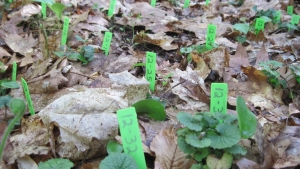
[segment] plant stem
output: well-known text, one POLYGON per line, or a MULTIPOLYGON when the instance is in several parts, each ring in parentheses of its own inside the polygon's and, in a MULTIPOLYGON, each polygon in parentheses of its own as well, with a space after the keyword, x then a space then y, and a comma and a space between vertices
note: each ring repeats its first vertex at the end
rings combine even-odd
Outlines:
POLYGON ((20 112, 22 113, 17 113, 17 114, 9 124, 8 127, 7 127, 2 139, 0 146, 0 158, 2 161, 2 156, 5 146, 7 140, 9 135, 10 135, 10 133, 13 129, 15 125, 22 117, 24 112, 20 112))

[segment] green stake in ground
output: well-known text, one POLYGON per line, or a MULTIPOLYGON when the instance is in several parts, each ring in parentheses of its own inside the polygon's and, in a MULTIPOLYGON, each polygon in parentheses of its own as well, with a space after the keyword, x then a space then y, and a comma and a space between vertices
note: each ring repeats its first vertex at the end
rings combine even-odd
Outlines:
POLYGON ((185 0, 184 4, 184 8, 188 8, 189 6, 190 0, 185 0))
POLYGON ((33 105, 30 94, 27 83, 22 77, 21 80, 21 81, 23 89, 28 105, 30 114, 32 115, 36 114, 35 113, 33 105))
POLYGON ((66 16, 64 19, 64 22, 62 34, 61 44, 62 46, 66 45, 68 34, 69 20, 68 16, 67 18, 66 16))
POLYGON ((15 81, 16 81, 17 73, 17 66, 16 62, 13 62, 12 67, 12 80, 15 81))
POLYGON ((291 19, 290 23, 294 25, 298 25, 300 17, 299 15, 297 15, 293 14, 291 19))
POLYGON ((102 50, 106 51, 105 52, 106 57, 107 56, 109 52, 111 42, 112 38, 112 33, 110 32, 105 32, 105 33, 102 45, 102 50))
POLYGON ((264 19, 261 18, 257 18, 256 20, 255 29, 257 35, 259 32, 259 31, 263 31, 264 29, 264 22, 265 24, 264 19))
POLYGON ((281 11, 276 11, 276 15, 275 20, 276 22, 280 22, 281 16, 281 11))
POLYGON ((212 83, 211 88, 211 95, 210 108, 210 112, 221 112, 225 114, 227 111, 227 97, 228 87, 227 83, 212 83))
POLYGON ((42 16, 44 20, 46 17, 46 11, 47 7, 45 2, 42 2, 41 4, 42 8, 41 12, 42 10, 42 16))
POLYGON ((120 130, 122 142, 124 150, 125 153, 131 155, 135 160, 137 164, 139 169, 147 169, 144 154, 141 140, 140 133, 137 120, 137 115, 135 109, 136 108, 131 107, 130 108, 122 109, 117 111, 118 122, 120 130))
POLYGON ((211 48, 212 50, 215 40, 217 27, 215 25, 211 24, 209 24, 207 30, 206 44, 206 48, 210 50, 211 48))
POLYGON ((108 17, 112 17, 114 13, 115 8, 117 0, 111 0, 110 2, 108 14, 108 17))
POLYGON ((154 7, 156 6, 156 0, 151 0, 151 4, 150 5, 154 7))
POLYGON ((209 4, 210 0, 206 0, 206 6, 209 4))
POLYGON ((150 52, 146 52, 146 78, 150 83, 150 90, 153 91, 154 91, 155 87, 155 82, 156 66, 156 53, 150 52))
POLYGON ((293 13, 293 6, 288 6, 287 9, 287 13, 288 15, 292 15, 293 13))

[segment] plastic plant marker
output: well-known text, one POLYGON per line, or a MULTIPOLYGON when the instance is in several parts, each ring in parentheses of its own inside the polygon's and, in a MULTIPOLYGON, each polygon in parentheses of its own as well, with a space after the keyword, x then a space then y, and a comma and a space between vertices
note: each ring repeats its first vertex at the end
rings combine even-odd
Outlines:
POLYGON ((209 4, 210 0, 206 0, 206 6, 209 4))
POLYGON ((275 20, 277 22, 279 22, 281 17, 281 11, 276 11, 276 15, 275 20))
POLYGON ((26 99, 28 103, 29 111, 31 115, 34 115, 35 113, 33 105, 30 94, 27 83, 22 77, 21 80, 21 81, 23 88, 26 99))
POLYGON ((41 3, 42 9, 42 16, 44 20, 46 17, 46 12, 47 6, 45 2, 43 2, 41 3))
POLYGON ((290 22, 291 24, 298 25, 300 17, 299 15, 297 15, 293 14, 290 22))
POLYGON ((66 45, 68 35, 69 23, 69 19, 70 18, 66 17, 64 18, 64 22, 62 34, 61 45, 63 45, 61 46, 66 45))
POLYGON ((287 9, 287 13, 288 15, 292 15, 293 13, 293 6, 288 6, 287 9))
POLYGON ((130 107, 128 108, 122 109, 117 111, 117 114, 118 122, 120 130, 122 142, 124 150, 125 153, 131 155, 135 160, 137 164, 139 169, 147 169, 143 150, 142 145, 139 128, 138 126, 137 115, 135 109, 136 108, 130 107))
POLYGON ((217 27, 215 25, 211 24, 209 24, 208 27, 207 31, 206 44, 206 48, 210 49, 209 50, 213 48, 213 45, 215 41, 217 27))
POLYGON ((257 17, 255 26, 256 34, 260 33, 259 32, 259 31, 264 30, 264 19, 260 18, 258 18, 257 17))
POLYGON ((212 83, 211 88, 211 95, 210 108, 210 112, 220 112, 225 114, 227 111, 227 99, 228 87, 227 83, 212 83))
POLYGON ((108 17, 112 17, 114 13, 115 8, 117 0, 111 0, 110 2, 108 14, 108 17))
POLYGON ((150 83, 150 90, 153 91, 154 91, 155 87, 155 82, 156 66, 156 53, 152 52, 146 52, 146 78, 150 83))
POLYGON ((105 52, 106 57, 107 56, 109 52, 111 42, 112 38, 112 33, 110 32, 105 32, 105 33, 102 45, 102 50, 106 51, 105 52))
POLYGON ((188 8, 190 3, 190 0, 185 0, 184 4, 184 8, 188 8))
POLYGON ((8 0, 9 3, 12 3, 12 0, 8 0))
POLYGON ((13 62, 12 67, 12 80, 15 81, 16 81, 17 71, 17 66, 16 62, 13 62))
POLYGON ((156 0, 151 0, 151 6, 155 7, 156 5, 156 0))

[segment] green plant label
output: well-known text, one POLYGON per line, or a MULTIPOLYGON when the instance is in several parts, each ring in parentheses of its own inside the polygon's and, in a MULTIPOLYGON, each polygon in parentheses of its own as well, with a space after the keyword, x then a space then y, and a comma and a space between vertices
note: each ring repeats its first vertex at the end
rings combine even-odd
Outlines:
POLYGON ((117 0, 111 0, 110 2, 108 14, 108 17, 112 17, 114 13, 115 8, 117 0))
POLYGON ((281 17, 281 11, 276 11, 275 21, 278 22, 280 21, 281 17))
POLYGON ((42 2, 41 4, 42 8, 41 12, 42 10, 42 16, 44 20, 46 17, 46 11, 47 7, 45 2, 42 2))
POLYGON ((188 8, 190 3, 190 0, 185 0, 184 4, 184 8, 188 8))
POLYGON ((111 42, 112 38, 112 33, 110 32, 105 32, 105 33, 102 45, 102 50, 106 51, 105 52, 106 57, 107 56, 109 52, 111 42))
POLYGON ((35 113, 33 105, 30 94, 27 83, 22 77, 21 80, 21 81, 25 96, 28 103, 29 111, 31 115, 34 115, 35 113))
POLYGON ((12 3, 12 0, 8 0, 9 3, 12 3))
POLYGON ((206 42, 206 46, 209 50, 212 49, 215 41, 217 27, 215 25, 211 24, 208 25, 207 33, 206 42))
POLYGON ((156 5, 156 0, 151 0, 151 6, 155 7, 156 5))
POLYGON ((260 18, 258 18, 257 17, 255 26, 256 34, 260 33, 259 32, 259 31, 264 30, 264 19, 260 18))
POLYGON ((152 52, 146 52, 146 78, 150 83, 150 90, 153 91, 154 91, 155 87, 155 82, 156 66, 156 53, 152 52))
POLYGON ((69 23, 69 19, 70 18, 66 17, 64 18, 64 22, 62 34, 61 45, 63 45, 61 46, 66 45, 68 34, 69 23))
POLYGON ((134 107, 130 107, 128 108, 122 109, 117 111, 118 122, 120 130, 122 142, 124 150, 125 153, 131 155, 135 160, 137 164, 139 169, 147 169, 142 145, 139 128, 138 126, 137 115, 134 107))
POLYGON ((290 22, 291 24, 298 25, 300 17, 299 15, 297 15, 293 14, 290 22))
POLYGON ((228 87, 227 83, 212 83, 211 88, 211 95, 210 108, 210 112, 221 112, 225 114, 227 111, 227 97, 228 87))
POLYGON ((292 15, 293 13, 293 6, 288 6, 287 9, 287 13, 288 15, 292 15))
POLYGON ((210 0, 206 0, 206 6, 209 4, 210 0))
POLYGON ((17 73, 17 66, 16 62, 13 62, 12 67, 12 80, 15 81, 16 81, 17 73))

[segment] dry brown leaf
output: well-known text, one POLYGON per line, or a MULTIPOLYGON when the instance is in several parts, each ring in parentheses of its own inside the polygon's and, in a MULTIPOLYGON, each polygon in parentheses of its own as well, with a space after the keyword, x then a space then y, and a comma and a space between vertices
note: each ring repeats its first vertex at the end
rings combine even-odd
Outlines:
POLYGON ((237 49, 235 55, 231 56, 229 63, 230 73, 233 75, 237 74, 241 72, 241 67, 243 67, 252 66, 249 64, 248 55, 246 49, 243 47, 241 43, 238 43, 237 49))
POLYGON ((286 127, 280 134, 273 142, 279 152, 279 156, 278 160, 274 163, 273 167, 276 168, 281 168, 294 167, 299 165, 300 163, 300 135, 299 137, 300 127, 298 126, 286 126, 286 127))
POLYGON ((260 67, 258 65, 260 62, 264 62, 269 60, 269 56, 267 50, 266 52, 265 46, 263 43, 260 51, 257 55, 256 58, 256 62, 254 66, 256 68, 260 67))
POLYGON ((210 99, 209 98, 199 84, 194 83, 188 80, 186 80, 184 78, 180 77, 180 81, 184 81, 184 80, 186 81, 185 82, 181 84, 184 87, 188 90, 188 96, 194 99, 195 100, 209 104, 210 103, 210 99))
POLYGON ((14 34, 9 34, 5 39, 5 41, 10 48, 15 52, 17 52, 24 56, 25 57, 21 59, 20 67, 23 67, 29 64, 33 63, 33 61, 32 57, 33 51, 32 47, 36 46, 37 42, 33 38, 31 33, 29 36, 21 37, 20 35, 14 34))
POLYGON ((177 169, 190 168, 193 163, 194 163, 193 160, 189 159, 186 158, 186 154, 183 153, 179 148, 177 144, 177 141, 176 130, 172 129, 167 129, 160 131, 155 137, 150 145, 150 149, 154 152, 156 156, 155 163, 155 169, 164 169, 168 168, 177 169))
POLYGON ((51 150, 49 146, 48 147, 49 141, 49 135, 47 127, 45 127, 41 119, 38 115, 32 115, 34 116, 30 116, 26 119, 22 119, 21 122, 21 129, 22 133, 20 134, 13 135, 9 140, 9 141, 13 146, 13 150, 7 151, 7 150, 3 153, 4 155, 3 157, 5 161, 7 161, 9 164, 14 163, 17 158, 22 157, 29 154, 43 155, 48 154, 51 150))
POLYGON ((2 61, 3 56, 11 56, 11 54, 6 51, 3 47, 0 47, 0 58, 2 61))

